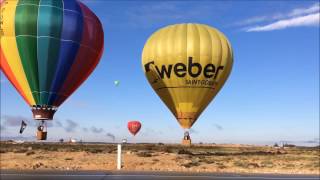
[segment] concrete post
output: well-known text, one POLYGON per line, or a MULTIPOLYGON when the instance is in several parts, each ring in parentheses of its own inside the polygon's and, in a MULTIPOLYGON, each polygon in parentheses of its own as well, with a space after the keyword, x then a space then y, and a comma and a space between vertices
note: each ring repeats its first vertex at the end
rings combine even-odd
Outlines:
POLYGON ((122 161, 121 156, 121 144, 118 144, 117 147, 117 170, 121 170, 122 161))

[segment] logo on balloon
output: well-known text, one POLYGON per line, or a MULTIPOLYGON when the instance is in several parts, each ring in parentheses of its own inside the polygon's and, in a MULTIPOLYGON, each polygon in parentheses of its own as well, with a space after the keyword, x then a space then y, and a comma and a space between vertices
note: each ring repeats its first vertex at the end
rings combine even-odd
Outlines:
POLYGON ((223 71, 224 67, 225 66, 217 66, 217 68, 214 64, 210 63, 206 65, 203 67, 200 63, 194 62, 192 57, 188 57, 188 64, 186 64, 179 62, 175 64, 161 65, 160 67, 154 63, 156 62, 152 61, 152 60, 144 65, 145 70, 147 73, 152 72, 150 71, 156 72, 156 76, 152 82, 152 84, 156 83, 161 79, 165 79, 165 78, 169 79, 174 75, 179 78, 184 78, 188 75, 192 78, 197 78, 200 76, 205 78, 206 79, 201 78, 201 80, 197 79, 186 79, 185 82, 186 86, 187 85, 212 86, 210 88, 216 84, 216 81, 215 81, 219 74, 223 71))

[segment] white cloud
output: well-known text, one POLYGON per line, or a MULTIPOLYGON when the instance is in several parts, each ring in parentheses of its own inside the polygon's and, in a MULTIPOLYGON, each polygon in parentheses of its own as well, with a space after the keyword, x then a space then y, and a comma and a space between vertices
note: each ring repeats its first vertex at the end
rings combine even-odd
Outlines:
POLYGON ((270 24, 262 26, 258 26, 252 27, 246 29, 246 32, 250 32, 267 31, 278 30, 287 28, 291 27, 308 26, 319 26, 319 13, 313 13, 315 14, 304 15, 306 16, 301 16, 283 20, 280 20, 270 24))
POLYGON ((319 12, 320 8, 320 3, 315 3, 315 4, 308 8, 298 8, 291 11, 288 16, 291 17, 303 15, 314 13, 319 12))
POLYGON ((287 13, 275 13, 271 15, 258 16, 249 18, 242 21, 236 23, 235 25, 240 25, 240 26, 244 25, 248 25, 256 23, 268 22, 273 21, 300 16, 311 14, 319 12, 320 8, 320 3, 316 3, 306 8, 298 8, 294 9, 287 13))
POLYGON ((247 32, 253 32, 270 31, 284 29, 294 27, 303 27, 319 26, 319 19, 320 3, 316 3, 306 8, 296 8, 285 14, 283 13, 278 13, 266 16, 259 16, 247 19, 241 22, 237 23, 237 25, 247 25, 251 24, 251 26, 243 28, 242 29, 247 32), (257 23, 265 23, 264 25, 260 25, 257 23))

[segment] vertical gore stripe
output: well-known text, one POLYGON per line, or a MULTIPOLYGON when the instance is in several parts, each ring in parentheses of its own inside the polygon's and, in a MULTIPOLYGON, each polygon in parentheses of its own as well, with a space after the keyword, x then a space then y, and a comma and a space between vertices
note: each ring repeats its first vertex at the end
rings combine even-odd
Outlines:
POLYGON ((28 99, 27 96, 19 84, 19 83, 7 62, 7 59, 5 57, 1 47, 0 48, 0 60, 1 68, 0 68, 4 73, 7 77, 11 83, 16 89, 28 104, 32 104, 31 103, 28 99))
POLYGON ((39 102, 39 82, 38 78, 37 47, 37 26, 38 8, 39 0, 20 0, 18 4, 16 9, 15 26, 16 40, 19 53, 24 70, 33 96, 37 105, 39 102))
POLYGON ((15 16, 16 8, 18 1, 2 1, 6 3, 1 4, 0 10, 1 14, 1 29, 0 48, 2 51, 3 58, 1 58, 2 63, 1 61, 0 65, 3 71, 7 75, 13 73, 17 82, 21 88, 22 93, 26 95, 27 101, 30 105, 35 104, 28 81, 27 81, 25 72, 24 72, 17 47, 16 39, 15 34, 15 16), (7 64, 11 72, 5 72, 9 69, 3 67, 7 64))
POLYGON ((102 26, 100 22, 96 16, 85 6, 79 2, 84 17, 82 37, 81 45, 80 47, 75 60, 71 68, 68 73, 67 77, 59 92, 58 96, 54 101, 53 105, 58 106, 64 102, 67 98, 69 96, 85 81, 97 65, 101 57, 103 50, 104 36, 102 26))
POLYGON ((40 98, 40 104, 47 104, 49 96, 50 90, 58 62, 60 46, 60 42, 63 20, 63 5, 62 0, 57 0, 51 1, 45 0, 41 0, 39 8, 38 21, 37 32, 38 30, 37 51, 39 80, 40 98))
POLYGON ((83 17, 82 12, 79 5, 77 1, 71 1, 65 0, 64 3, 63 21, 63 25, 61 37, 61 42, 60 47, 59 58, 53 83, 51 87, 51 92, 48 103, 51 105, 55 100, 67 76, 70 69, 76 58, 81 42, 82 38, 83 24, 83 17))

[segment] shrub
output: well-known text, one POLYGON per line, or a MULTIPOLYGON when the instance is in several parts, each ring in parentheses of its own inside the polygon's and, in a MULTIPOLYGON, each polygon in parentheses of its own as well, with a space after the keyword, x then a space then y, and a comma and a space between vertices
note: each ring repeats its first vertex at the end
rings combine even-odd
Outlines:
POLYGON ((199 166, 200 165, 199 162, 188 162, 190 163, 183 164, 181 165, 187 168, 196 167, 194 166, 199 166))
POLYGON ((25 153, 29 150, 25 149, 17 149, 12 152, 16 153, 25 153))
POLYGON ((104 151, 101 149, 88 149, 85 151, 92 153, 101 153, 104 151))
POLYGON ((32 155, 36 153, 34 151, 30 151, 26 153, 26 156, 32 155))
POLYGON ((246 162, 241 161, 237 161, 233 163, 235 164, 234 165, 239 167, 246 168, 248 167, 248 163, 246 162))
POLYGON ((215 161, 210 159, 205 159, 201 158, 199 161, 199 162, 203 162, 207 164, 211 164, 215 163, 215 161))
POLYGON ((153 162, 159 162, 161 160, 157 159, 152 159, 153 162))
POLYGON ((273 168, 272 167, 274 166, 272 161, 264 161, 262 162, 261 163, 261 167, 273 168))
POLYGON ((169 153, 174 153, 174 151, 170 148, 166 148, 164 151, 164 152, 169 153))
POLYGON ((152 154, 148 152, 140 152, 136 154, 138 155, 136 156, 141 157, 152 157, 152 154))
POLYGON ((182 149, 178 151, 178 154, 182 154, 193 155, 193 153, 187 150, 183 149, 182 149))

